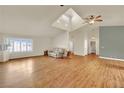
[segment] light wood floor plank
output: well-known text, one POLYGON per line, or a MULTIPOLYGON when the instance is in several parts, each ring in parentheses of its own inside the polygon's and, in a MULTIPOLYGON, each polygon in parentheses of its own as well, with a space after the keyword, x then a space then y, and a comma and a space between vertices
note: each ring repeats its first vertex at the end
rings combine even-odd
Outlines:
POLYGON ((0 63, 0 87, 46 87, 57 87, 64 88, 68 87, 75 88, 100 88, 107 88, 114 87, 112 88, 120 87, 118 88, 124 87, 124 62, 119 61, 115 61, 111 60, 100 59, 95 55, 89 55, 84 57, 78 56, 73 56, 70 60, 69 58, 63 59, 58 59, 50 57, 45 56, 28 58, 21 59, 17 59, 9 61, 5 63, 0 63))

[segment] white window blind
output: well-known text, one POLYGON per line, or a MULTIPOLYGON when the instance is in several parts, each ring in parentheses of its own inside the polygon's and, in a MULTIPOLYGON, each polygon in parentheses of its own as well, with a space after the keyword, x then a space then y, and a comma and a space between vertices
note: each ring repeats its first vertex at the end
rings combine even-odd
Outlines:
POLYGON ((8 50, 10 52, 28 52, 32 51, 33 47, 33 43, 32 39, 28 39, 16 38, 7 38, 8 50))

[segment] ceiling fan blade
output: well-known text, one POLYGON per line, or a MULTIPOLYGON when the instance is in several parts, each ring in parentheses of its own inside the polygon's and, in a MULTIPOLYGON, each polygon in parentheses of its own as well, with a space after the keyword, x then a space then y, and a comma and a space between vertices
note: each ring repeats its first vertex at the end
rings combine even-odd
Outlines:
POLYGON ((99 17, 103 17, 100 15, 95 17, 97 18, 95 19, 101 18, 99 17))
POLYGON ((101 19, 96 20, 94 21, 99 21, 100 22, 104 20, 101 19))

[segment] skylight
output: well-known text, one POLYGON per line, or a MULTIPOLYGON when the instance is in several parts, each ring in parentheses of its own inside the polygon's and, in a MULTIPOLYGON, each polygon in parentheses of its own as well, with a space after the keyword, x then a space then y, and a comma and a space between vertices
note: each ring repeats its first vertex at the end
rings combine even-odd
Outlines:
POLYGON ((54 22, 53 22, 52 26, 63 30, 69 31, 73 31, 79 28, 83 25, 84 25, 85 21, 84 23, 84 20, 71 8, 69 9, 63 14, 54 22))

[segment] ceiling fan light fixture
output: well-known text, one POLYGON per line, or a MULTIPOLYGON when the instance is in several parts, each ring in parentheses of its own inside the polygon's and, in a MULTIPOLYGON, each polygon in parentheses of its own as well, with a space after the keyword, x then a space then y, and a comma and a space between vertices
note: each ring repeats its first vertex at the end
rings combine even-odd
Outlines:
POLYGON ((88 23, 93 24, 96 22, 93 20, 92 20, 88 23))
POLYGON ((103 16, 99 15, 97 16, 93 15, 89 15, 91 16, 85 18, 86 22, 92 25, 93 24, 96 22, 101 22, 104 21, 100 18, 103 16))

